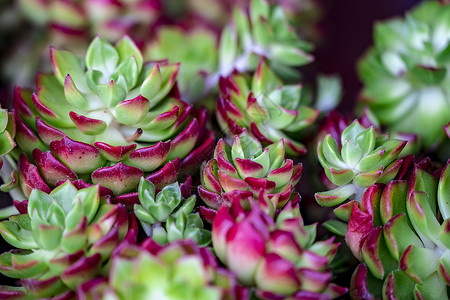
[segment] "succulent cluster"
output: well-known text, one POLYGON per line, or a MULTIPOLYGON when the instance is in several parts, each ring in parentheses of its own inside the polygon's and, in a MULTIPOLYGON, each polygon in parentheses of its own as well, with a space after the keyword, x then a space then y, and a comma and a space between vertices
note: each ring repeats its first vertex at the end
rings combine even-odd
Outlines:
MULTIPOLYGON (((342 91, 340 80, 332 76, 317 76, 315 88, 299 67, 313 61, 310 43, 303 41, 300 17, 315 0, 187 0, 183 1, 139 0, 21 0, 21 8, 28 17, 51 30, 45 31, 55 44, 50 50, 51 73, 37 73, 35 89, 15 86, 11 102, 0 108, 0 169, 3 182, 0 189, 12 196, 12 206, 0 202, 0 246, 7 249, 0 257, 0 299, 110 299, 325 300, 348 296, 355 299, 448 299, 450 295, 450 92, 447 72, 450 44, 450 4, 428 0, 402 19, 378 23, 375 30, 375 46, 360 63, 360 73, 365 86, 361 95, 362 115, 342 117, 335 109, 342 91)), ((28 56, 41 55, 40 47, 32 46, 28 56)), ((25 59, 22 66, 33 70, 25 59)))
MULTIPOLYGON (((129 218, 125 207, 121 205, 103 204, 100 200, 99 187, 91 187, 79 190, 68 181, 48 194, 36 189, 30 195, 26 209, 22 214, 11 216, 9 220, 0 222, 0 233, 5 240, 18 249, 0 255, 0 272, 9 277, 21 279, 22 288, 14 291, 20 295, 38 297, 52 297, 76 289, 78 285, 103 273, 104 264, 108 264, 112 252, 117 245, 124 239, 128 232, 132 234, 133 230, 129 230, 129 218)), ((7 292, 0 291, 0 295, 6 296, 7 292)))
POLYGON ((372 186, 365 192, 360 206, 353 206, 346 237, 346 241, 354 254, 362 263, 356 270, 352 278, 351 294, 354 299, 365 299, 369 297, 376 297, 404 299, 420 298, 425 299, 448 299, 447 287, 450 286, 450 266, 449 262, 450 248, 449 238, 450 228, 450 159, 437 178, 421 168, 416 164, 413 168, 409 180, 394 180, 385 185, 379 184, 372 186), (381 281, 382 289, 374 289, 372 284, 377 281, 381 281))

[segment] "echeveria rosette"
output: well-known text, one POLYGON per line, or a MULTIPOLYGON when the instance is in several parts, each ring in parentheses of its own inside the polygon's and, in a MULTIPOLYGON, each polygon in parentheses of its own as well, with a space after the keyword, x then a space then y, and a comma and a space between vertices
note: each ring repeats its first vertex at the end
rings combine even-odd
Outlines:
POLYGON ((232 202, 230 209, 225 205, 221 207, 214 220, 212 230, 212 238, 214 250, 219 259, 226 265, 228 269, 235 273, 240 283, 248 287, 256 287, 256 295, 262 299, 331 299, 345 293, 348 290, 330 283, 332 275, 329 266, 340 244, 333 243, 333 238, 325 241, 315 242, 316 230, 316 225, 305 226, 299 210, 298 205, 292 206, 289 202, 278 215, 275 221, 255 204, 250 211, 245 211, 238 200, 232 202))
POLYGON ((3 164, 3 161, 1 157, 2 156, 6 155, 13 150, 16 144, 14 140, 15 130, 14 125, 13 114, 6 111, 8 110, 0 108, 0 170, 3 164))
MULTIPOLYGON (((219 53, 218 76, 228 76, 235 70, 242 72, 247 72, 256 70, 259 60, 263 57, 267 59, 270 63, 271 68, 280 76, 287 79, 298 79, 299 74, 294 68, 311 62, 314 58, 306 52, 311 50, 311 45, 300 39, 295 31, 290 25, 281 5, 276 5, 272 6, 265 0, 251 0, 248 14, 243 8, 234 10, 233 15, 232 23, 225 27, 222 32, 219 44, 219 53)), ((214 75, 212 79, 214 82, 214 75)))
POLYGON ((240 134, 244 127, 250 132, 262 143, 266 145, 278 142, 280 138, 284 139, 286 147, 286 154, 294 156, 306 154, 306 148, 300 141, 300 136, 303 130, 311 126, 318 117, 319 112, 306 104, 304 99, 301 95, 302 85, 283 85, 282 81, 276 76, 262 59, 252 79, 245 75, 236 73, 220 81, 220 94, 217 104, 217 119, 222 130, 232 134, 240 134))
POLYGON ((94 186, 89 188, 78 190, 70 182, 66 182, 55 189, 49 194, 36 189, 31 193, 28 203, 28 213, 13 216, 7 221, 0 222, 0 233, 7 242, 19 249, 4 253, 0 257, 0 272, 9 277, 20 279, 22 284, 21 293, 32 297, 52 297, 70 290, 75 290, 78 285, 102 273, 103 266, 108 263, 111 254, 114 249, 125 237, 129 228, 129 218, 125 207, 121 205, 104 204, 100 201, 99 186, 94 186))
POLYGON ((448 299, 447 289, 450 285, 450 205, 450 160, 436 178, 416 165, 409 181, 401 180, 390 181, 387 185, 378 184, 371 187, 365 192, 360 206, 353 206, 346 237, 347 243, 354 254, 362 263, 355 271, 352 280, 352 296, 356 299, 364 299, 376 297, 403 299, 448 299))
POLYGON ((341 205, 335 209, 335 213, 340 220, 348 221, 353 204, 360 201, 361 196, 368 187, 378 182, 385 183, 395 178, 402 164, 402 160, 396 160, 398 156, 406 145, 406 141, 388 139, 388 136, 384 135, 376 137, 374 127, 364 128, 356 119, 352 124, 345 129, 340 136, 340 145, 329 133, 318 145, 317 151, 319 161, 324 169, 326 175, 331 182, 338 187, 332 190, 321 192, 315 194, 316 201, 322 206, 333 206, 338 205, 350 198, 351 201, 341 205))
POLYGON ((441 127, 450 121, 450 56, 450 25, 449 21, 450 5, 433 1, 425 1, 407 14, 404 20, 400 18, 378 23, 375 27, 374 37, 375 45, 360 62, 359 67, 360 77, 364 83, 363 99, 380 121, 391 132, 397 131, 415 133, 419 135, 425 147, 429 147, 439 142, 443 136, 441 127))
POLYGON ((238 199, 247 209, 250 205, 249 199, 260 199, 261 204, 274 214, 276 208, 282 208, 288 201, 300 198, 295 188, 300 180, 302 172, 302 163, 294 164, 292 160, 285 158, 284 140, 280 140, 264 149, 258 140, 244 130, 240 135, 236 135, 231 147, 222 139, 217 143, 214 153, 214 158, 207 162, 201 173, 201 184, 198 188, 199 195, 207 206, 215 211, 224 204, 231 205, 233 199, 238 199))
POLYGON ((126 35, 114 47, 97 36, 87 50, 84 63, 74 54, 68 51, 51 49, 54 75, 40 75, 37 79, 37 91, 31 95, 29 91, 17 88, 14 102, 17 129, 16 140, 19 147, 28 157, 22 155, 19 160, 22 187, 26 193, 29 187, 51 189, 61 180, 82 180, 108 188, 117 196, 136 191, 140 178, 144 175, 159 188, 175 181, 181 164, 191 167, 207 157, 206 152, 214 142, 214 137, 205 133, 206 112, 193 107, 179 99, 176 87, 176 81, 179 65, 162 62, 144 63, 140 51, 126 35), (35 166, 29 164, 29 159, 33 159, 35 166))
POLYGON ((123 246, 114 254, 108 278, 101 278, 95 279, 80 286, 78 290, 78 296, 84 299, 104 299, 110 297, 114 299, 133 299, 140 300, 155 299, 182 300, 186 299, 193 300, 244 300, 249 299, 249 292, 236 284, 236 280, 232 273, 218 266, 217 260, 208 248, 200 247, 191 240, 179 240, 162 247, 149 238, 139 246, 130 244, 123 246))
POLYGON ((203 223, 198 213, 192 213, 196 203, 196 196, 193 195, 186 199, 182 196, 182 192, 178 183, 174 183, 166 186, 156 194, 154 185, 150 182, 142 178, 140 182, 138 191, 140 204, 135 204, 134 209, 135 215, 140 221, 145 233, 155 241, 161 244, 166 244, 173 241, 183 239, 191 239, 201 246, 207 246, 211 240, 211 232, 203 228, 203 223))

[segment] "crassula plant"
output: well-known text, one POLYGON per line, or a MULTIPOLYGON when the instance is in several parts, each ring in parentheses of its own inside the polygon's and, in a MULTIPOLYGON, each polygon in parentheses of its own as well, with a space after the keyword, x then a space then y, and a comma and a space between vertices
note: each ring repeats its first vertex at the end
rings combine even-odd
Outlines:
POLYGON ((300 179, 302 171, 302 164, 294 164, 292 160, 285 158, 285 146, 283 138, 279 142, 263 148, 260 142, 245 130, 241 134, 234 137, 234 141, 231 147, 222 139, 218 142, 214 152, 214 158, 207 162, 202 171, 201 176, 202 185, 198 187, 199 195, 208 207, 215 210, 219 209, 224 204, 231 205, 233 199, 239 199, 245 207, 249 207, 248 198, 257 199, 265 196, 264 201, 269 199, 268 208, 272 212, 277 208, 281 208, 290 200, 298 199, 298 193, 294 190, 300 179))
POLYGON ((351 283, 351 294, 354 299, 370 299, 381 297, 385 299, 449 299, 447 291, 450 281, 450 160, 436 178, 415 164, 408 181, 402 180, 391 181, 385 185, 377 184, 372 186, 365 192, 360 206, 354 205, 352 211, 346 236, 347 243, 354 254, 362 263, 355 271, 351 283))
POLYGON ((69 51, 51 48, 53 75, 38 75, 37 80, 37 89, 34 93, 17 87, 14 101, 16 128, 16 142, 23 153, 18 160, 21 187, 27 196, 33 187, 48 192, 60 181, 69 180, 97 184, 110 190, 112 195, 119 196, 136 191, 140 178, 144 176, 159 188, 176 181, 180 166, 195 166, 207 156, 208 143, 213 143, 214 138, 209 135, 206 144, 200 145, 205 132, 206 112, 200 109, 195 109, 180 99, 175 86, 179 65, 162 62, 144 63, 141 53, 131 39, 125 36, 114 46, 98 37, 93 40, 83 60, 69 51))
POLYGON ((146 234, 155 241, 161 244, 166 244, 175 240, 184 239, 191 239, 201 246, 205 246, 209 244, 211 240, 211 232, 203 228, 203 223, 198 213, 192 213, 196 203, 196 196, 193 195, 184 200, 179 183, 174 183, 166 186, 156 194, 154 185, 150 182, 142 178, 139 185, 139 204, 134 204, 134 211, 136 216, 139 220, 146 234))
POLYGON ((261 210, 257 205, 252 206, 251 211, 245 211, 238 200, 234 200, 230 208, 225 205, 220 208, 213 223, 212 232, 213 247, 220 260, 232 271, 236 273, 238 279, 244 286, 256 288, 256 295, 261 299, 331 299, 345 293, 346 289, 330 283, 332 275, 329 266, 335 255, 339 244, 333 243, 334 238, 319 242, 315 242, 316 230, 316 224, 305 226, 299 210, 298 205, 293 206, 289 203, 278 215, 275 221, 261 210))
POLYGON ((54 297, 70 290, 75 290, 78 285, 103 273, 104 266, 108 264, 112 251, 125 237, 129 229, 129 219, 126 209, 123 205, 104 204, 100 200, 100 194, 98 186, 78 190, 69 181, 58 187, 48 194, 36 189, 31 193, 25 213, 13 216, 8 220, 0 222, 0 235, 9 243, 17 249, 4 253, 0 257, 0 272, 9 277, 20 279, 21 287, 17 288, 1 287, 0 292, 0 298, 11 296, 38 298, 54 297))
POLYGON ((307 149, 300 141, 302 130, 311 126, 318 116, 319 112, 308 106, 308 101, 301 96, 302 88, 300 84, 294 85, 285 85, 261 59, 252 79, 244 74, 237 73, 222 79, 219 84, 220 94, 217 104, 217 119, 222 129, 228 133, 239 134, 245 128, 265 145, 278 142, 282 137, 285 142, 287 154, 294 156, 305 154, 307 149))
POLYGON ((417 133, 421 138, 425 147, 429 147, 439 142, 443 138, 442 128, 448 121, 450 113, 449 88, 450 54, 450 28, 449 23, 450 5, 444 1, 424 1, 423 3, 406 14, 405 18, 398 18, 376 24, 374 31, 374 46, 359 63, 359 71, 360 77, 364 83, 363 99, 370 107, 381 123, 387 126, 390 131, 417 133))
POLYGON ((339 206, 335 211, 336 214, 341 220, 348 221, 352 205, 356 202, 360 201, 362 195, 367 188, 377 182, 384 183, 395 178, 402 164, 402 160, 395 160, 405 146, 406 141, 388 139, 390 138, 386 135, 377 137, 373 126, 365 128, 356 120, 343 130, 339 140, 337 141, 328 133, 319 144, 317 149, 318 159, 324 170, 328 179, 337 187, 331 190, 314 194, 317 201, 321 206, 333 206, 338 205, 350 198, 351 201, 339 206))

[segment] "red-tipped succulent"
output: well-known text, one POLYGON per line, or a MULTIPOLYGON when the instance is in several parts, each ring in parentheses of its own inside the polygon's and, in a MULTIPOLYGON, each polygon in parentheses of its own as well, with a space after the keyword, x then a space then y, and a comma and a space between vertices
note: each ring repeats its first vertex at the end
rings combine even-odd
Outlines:
POLYGON ((346 289, 330 283, 332 275, 329 266, 340 244, 333 243, 334 237, 325 241, 315 242, 316 225, 305 226, 298 207, 288 203, 278 216, 275 221, 257 206, 252 206, 251 210, 246 212, 241 205, 240 201, 234 200, 230 208, 225 205, 220 208, 213 223, 212 232, 213 247, 218 257, 231 271, 235 272, 240 283, 247 287, 256 287, 256 295, 262 299, 331 299, 345 293, 346 289))
POLYGON ((19 159, 20 185, 27 196, 33 187, 47 192, 63 180, 82 181, 91 184, 99 184, 110 191, 112 195, 127 198, 124 194, 133 193, 129 196, 137 202, 137 186, 143 175, 159 189, 176 180, 181 167, 192 168, 208 157, 208 151, 212 151, 215 136, 205 130, 206 112, 181 101, 175 86, 179 65, 162 62, 144 63, 140 51, 128 37, 123 37, 114 47, 97 36, 88 48, 84 63, 74 54, 67 51, 52 49, 51 54, 54 74, 37 76, 37 90, 33 93, 17 87, 14 102, 17 132, 16 139, 19 148, 24 152, 19 159))
POLYGON ((247 209, 250 205, 249 199, 258 199, 273 213, 276 208, 282 208, 289 200, 298 201, 299 196, 295 188, 300 179, 302 171, 302 164, 294 164, 292 160, 285 158, 285 144, 283 139, 263 149, 260 142, 245 130, 240 134, 235 136, 234 141, 231 147, 221 138, 215 149, 214 158, 207 162, 202 171, 201 175, 202 185, 197 188, 200 196, 207 206, 215 210, 219 209, 223 203, 230 205, 233 199, 239 199, 247 209))
POLYGON ((355 271, 351 283, 351 294, 354 299, 372 299, 382 297, 386 299, 448 299, 447 292, 450 282, 450 160, 436 178, 426 171, 415 165, 409 180, 397 180, 391 181, 385 185, 377 184, 368 188, 364 194, 360 205, 353 206, 346 237, 347 243, 354 254, 362 263, 355 271))

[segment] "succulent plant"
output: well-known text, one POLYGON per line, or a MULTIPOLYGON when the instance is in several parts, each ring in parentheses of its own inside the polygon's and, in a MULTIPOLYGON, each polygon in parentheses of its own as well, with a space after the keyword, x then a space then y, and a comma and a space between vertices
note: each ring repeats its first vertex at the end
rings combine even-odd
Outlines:
POLYGON ((192 213, 196 202, 196 196, 193 195, 186 199, 182 196, 182 192, 178 183, 174 183, 166 186, 156 195, 154 185, 142 177, 139 186, 139 198, 140 204, 135 204, 134 209, 135 215, 140 221, 145 233, 155 241, 161 244, 166 244, 173 241, 181 239, 191 239, 201 246, 207 246, 211 240, 211 236, 210 231, 203 229, 203 223, 198 213, 192 213))
POLYGON ((247 199, 257 199, 261 196, 269 198, 272 206, 267 209, 272 210, 283 207, 288 201, 300 197, 294 189, 300 179, 302 171, 302 164, 294 164, 291 159, 285 159, 284 144, 282 140, 263 149, 260 142, 244 130, 240 135, 236 135, 232 147, 228 146, 223 139, 219 140, 214 152, 214 158, 207 162, 201 174, 202 185, 197 188, 200 196, 207 206, 215 210, 219 209, 223 203, 230 205, 235 198, 240 200, 247 208, 250 204, 247 199))
POLYGON ((437 178, 416 165, 408 181, 404 180, 397 180, 391 181, 385 185, 377 184, 367 189, 359 206, 353 206, 346 237, 347 243, 354 254, 362 263, 355 271, 352 280, 351 294, 354 299, 372 299, 382 297, 386 299, 449 299, 447 290, 450 285, 450 244, 449 240, 450 226, 450 159, 437 178))
POLYGON ((360 77, 364 83, 363 99, 370 107, 382 124, 387 126, 389 131, 398 131, 418 134, 427 148, 438 142, 443 135, 441 127, 450 121, 450 100, 449 96, 450 76, 446 73, 450 72, 450 27, 449 23, 450 5, 437 1, 426 1, 406 14, 405 18, 400 18, 378 23, 375 27, 374 37, 375 45, 360 62, 359 67, 360 77))
MULTIPOLYGON (((9 277, 21 279, 22 287, 17 291, 24 296, 37 297, 52 297, 70 290, 75 290, 78 285, 102 273, 103 266, 108 263, 111 253, 121 240, 125 238, 129 228, 128 214, 124 205, 101 204, 98 186, 78 190, 70 182, 66 182, 55 189, 49 194, 36 189, 32 192, 28 201, 27 213, 13 216, 9 220, 0 222, 0 233, 7 242, 19 249, 4 253, 0 257, 0 272, 9 277)), ((2 287, 0 294, 4 296, 2 287)))
POLYGON ((142 246, 130 245, 123 246, 114 256, 108 279, 96 279, 81 286, 78 290, 78 296, 84 299, 104 299, 110 297, 114 299, 164 299, 177 300, 186 299, 190 300, 199 299, 211 300, 216 299, 243 300, 248 299, 249 295, 248 291, 237 285, 235 279, 231 273, 224 269, 220 268, 214 256, 209 249, 200 247, 190 240, 179 240, 162 247, 156 244, 150 239, 143 242, 142 246))
POLYGON ((14 148, 16 144, 14 140, 14 130, 15 132, 14 125, 13 114, 7 112, 7 110, 0 107, 0 170, 4 162, 1 157, 2 156, 6 155, 14 148))
POLYGON ((333 243, 334 237, 325 241, 315 242, 316 230, 316 224, 305 226, 298 207, 288 203, 278 215, 275 221, 255 204, 250 211, 246 212, 241 205, 240 201, 234 200, 230 209, 225 205, 220 208, 213 223, 212 232, 213 247, 217 256, 231 271, 235 272, 240 283, 248 287, 255 287, 257 296, 262 299, 331 299, 346 293, 347 289, 335 285, 330 282, 332 274, 328 268, 340 244, 333 243))
POLYGON ((318 110, 308 107, 301 95, 301 85, 283 85, 262 59, 251 80, 242 74, 235 74, 221 80, 220 85, 221 92, 217 105, 217 118, 221 128, 228 133, 239 134, 244 127, 264 144, 276 143, 283 137, 286 147, 286 154, 291 155, 301 155, 306 153, 306 148, 300 141, 302 130, 312 125, 318 116, 318 110))
POLYGON ((332 190, 323 192, 319 192, 315 194, 316 201, 322 206, 333 206, 338 205, 350 198, 352 200, 335 209, 335 213, 340 220, 348 221, 353 204, 360 201, 362 195, 367 188, 376 183, 386 183, 395 178, 402 164, 402 160, 396 160, 401 151, 405 147, 406 141, 396 140, 389 140, 388 136, 384 135, 376 137, 374 127, 365 128, 356 120, 344 130, 337 142, 329 133, 318 145, 317 151, 319 161, 323 168, 329 180, 338 187, 332 190))
MULTIPOLYGON (((66 180, 81 180, 108 188, 114 196, 128 197, 124 194, 136 192, 140 178, 144 175, 159 188, 175 181, 181 164, 187 168, 195 166, 208 157, 207 150, 212 151, 214 137, 209 133, 205 135, 206 111, 195 109, 178 98, 175 82, 179 64, 144 63, 140 52, 130 38, 124 36, 115 47, 96 36, 87 51, 84 64, 73 52, 51 49, 54 75, 40 75, 37 79, 37 91, 33 93, 17 87, 14 102, 17 132, 16 141, 23 154, 19 159, 19 169, 22 188, 27 196, 33 187, 47 192, 59 182, 66 180), (206 136, 205 143, 201 139, 206 136)), ((137 198, 137 192, 130 196, 137 198)))

